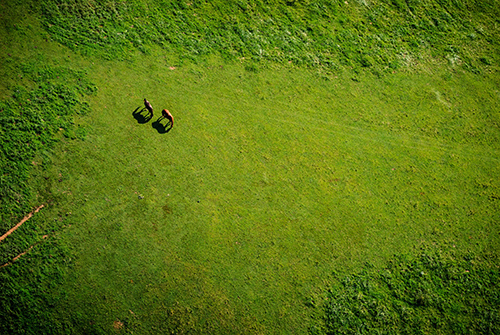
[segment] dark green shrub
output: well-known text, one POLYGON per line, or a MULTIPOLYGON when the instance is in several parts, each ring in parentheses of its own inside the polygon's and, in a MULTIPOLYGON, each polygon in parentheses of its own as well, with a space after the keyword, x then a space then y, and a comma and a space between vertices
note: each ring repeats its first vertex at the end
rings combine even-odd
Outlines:
POLYGON ((445 257, 435 253, 422 253, 417 257, 399 256, 392 259, 384 269, 378 270, 368 267, 360 273, 339 278, 337 284, 329 291, 325 312, 326 334, 357 334, 361 333, 372 334, 376 333, 393 334, 447 333, 460 334, 495 334, 500 332, 500 301, 499 297, 500 287, 500 273, 498 267, 489 266, 476 257, 469 255, 463 258, 445 257))

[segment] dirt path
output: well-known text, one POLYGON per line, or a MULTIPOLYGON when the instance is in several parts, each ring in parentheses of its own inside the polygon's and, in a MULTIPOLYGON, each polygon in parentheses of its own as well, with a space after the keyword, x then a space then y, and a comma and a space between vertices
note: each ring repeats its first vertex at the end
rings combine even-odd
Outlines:
POLYGON ((36 213, 45 206, 42 204, 37 208, 26 216, 15 226, 8 231, 3 235, 0 238, 0 242, 4 240, 6 237, 12 233, 17 229, 24 223, 32 217, 34 213, 36 213))

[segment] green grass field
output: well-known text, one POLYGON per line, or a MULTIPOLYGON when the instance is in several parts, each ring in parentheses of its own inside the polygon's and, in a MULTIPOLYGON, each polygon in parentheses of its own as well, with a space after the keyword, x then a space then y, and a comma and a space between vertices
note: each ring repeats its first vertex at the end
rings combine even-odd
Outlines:
POLYGON ((351 3, 323 1, 311 5, 308 1, 183 3, 73 1, 69 6, 51 0, 28 5, 12 0, 2 4, 1 84, 2 160, 2 235, 33 208, 43 203, 47 206, 0 244, 0 293, 0 331, 9 334, 218 334, 492 333, 500 330, 499 252, 500 248, 500 100, 498 20, 493 10, 496 1, 479 1, 466 5, 458 1, 351 3), (144 123, 132 113, 143 106, 144 97, 155 107, 155 118, 144 123), (175 116, 175 126, 167 133, 156 121, 164 107, 175 116), (394 31, 409 13, 425 15, 409 30, 394 31), (349 50, 335 54, 327 43, 340 43, 349 50), (465 12, 477 20, 466 24, 465 12), (130 26, 141 27, 139 33, 130 33, 130 26), (9 264, 14 257, 27 250, 26 254, 9 264), (154 21, 139 16, 148 12, 154 21), (361 28, 374 21, 376 28, 361 28))

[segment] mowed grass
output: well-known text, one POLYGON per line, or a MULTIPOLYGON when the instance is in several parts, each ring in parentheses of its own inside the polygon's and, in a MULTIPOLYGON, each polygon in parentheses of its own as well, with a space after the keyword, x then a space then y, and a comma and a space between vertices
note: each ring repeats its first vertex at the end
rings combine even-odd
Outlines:
MULTIPOLYGON (((62 323, 71 321, 76 332, 108 332, 114 328, 142 333, 303 333, 316 322, 310 317, 319 313, 309 301, 321 301, 333 272, 349 273, 368 263, 381 266, 392 254, 410 252, 432 244, 444 249, 491 254, 498 253, 498 142, 486 140, 492 136, 473 138, 451 120, 459 111, 474 123, 488 118, 470 116, 498 92, 495 81, 487 78, 479 85, 464 86, 460 83, 475 82, 473 74, 444 79, 438 75, 396 75, 382 81, 368 75, 352 80, 348 73, 326 82, 311 71, 283 67, 256 72, 245 70, 244 65, 228 64, 213 59, 201 64, 174 68, 159 53, 131 62, 87 62, 91 78, 100 89, 91 100, 92 114, 82 120, 93 128, 85 141, 66 143, 53 172, 62 178, 55 191, 66 195, 65 206, 71 209, 63 239, 75 248, 76 261, 64 285, 54 290, 65 297, 54 308, 54 316, 62 323), (175 127, 163 135, 151 125, 165 107, 175 116, 175 127), (145 97, 155 106, 155 118, 142 125, 132 115, 145 97)), ((480 130, 498 136, 494 126, 480 130)))

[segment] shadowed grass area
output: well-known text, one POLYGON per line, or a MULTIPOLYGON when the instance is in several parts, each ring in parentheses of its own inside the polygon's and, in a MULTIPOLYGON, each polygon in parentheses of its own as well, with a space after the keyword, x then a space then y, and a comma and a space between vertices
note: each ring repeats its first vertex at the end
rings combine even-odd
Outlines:
MULTIPOLYGON (((136 55, 124 61, 79 56, 47 41, 25 55, 52 55, 51 59, 31 57, 35 67, 47 63, 69 69, 59 79, 68 86, 75 70, 86 70, 85 81, 99 88, 95 95, 85 96, 91 112, 74 120, 89 130, 85 136, 63 136, 48 161, 30 172, 39 199, 51 204, 1 246, 14 254, 38 242, 31 252, 13 264, 0 269, 2 292, 0 326, 8 333, 87 334, 130 333, 148 334, 219 333, 272 334, 335 333, 334 314, 327 298, 334 297, 328 289, 364 268, 367 282, 380 280, 377 274, 397 254, 420 255, 420 248, 436 250, 459 260, 472 252, 478 256, 468 265, 477 266, 472 273, 498 273, 499 171, 498 75, 483 69, 483 74, 427 63, 432 72, 396 73, 381 77, 370 71, 341 71, 327 74, 291 64, 233 62, 213 54, 177 64, 178 55, 149 43, 147 55, 136 55), (171 110, 176 125, 167 133, 156 122, 163 108, 171 110), (149 120, 133 117, 146 98, 154 105, 154 117, 149 120)), ((336 291, 346 303, 342 307, 357 308, 350 298, 349 284, 336 291)), ((10 75, 3 91, 8 96, 16 71, 4 66, 1 71, 10 75)), ((497 300, 492 299, 479 314, 498 311, 497 300)), ((43 39, 43 33, 36 26, 19 28, 43 39)), ((401 275, 398 285, 410 285, 415 278, 401 275)), ((9 49, 18 55, 29 49, 23 45, 9 49)), ((461 287, 450 287, 452 294, 462 294, 461 287)), ((488 282, 493 298, 497 286, 488 282)), ((23 85, 36 92, 36 86, 29 82, 23 85)), ((402 263, 394 273, 408 266, 402 263)), ((54 100, 63 104, 64 96, 54 100)))

